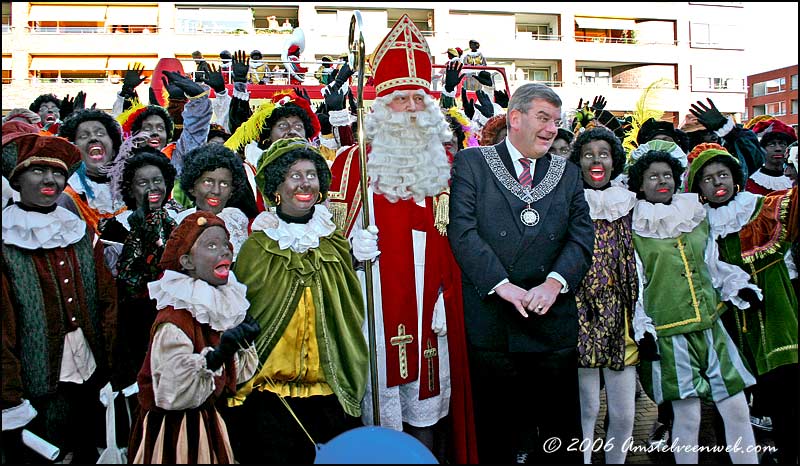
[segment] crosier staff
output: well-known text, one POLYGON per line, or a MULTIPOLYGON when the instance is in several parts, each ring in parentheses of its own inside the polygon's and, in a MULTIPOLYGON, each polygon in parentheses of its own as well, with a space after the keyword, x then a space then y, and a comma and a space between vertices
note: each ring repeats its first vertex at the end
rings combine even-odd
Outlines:
MULTIPOLYGON (((363 96, 365 61, 365 51, 362 16, 359 10, 355 10, 350 22, 348 43, 349 47, 348 62, 350 68, 358 72, 357 85, 357 110, 358 144, 360 164, 360 188, 361 192, 362 216, 364 228, 370 228, 370 213, 367 170, 367 161, 366 144, 364 130, 364 111, 363 96)), ((380 415, 379 388, 377 362, 376 334, 374 306, 372 264, 368 259, 364 264, 365 271, 366 303, 368 326, 371 386, 374 425, 381 426, 380 415)))

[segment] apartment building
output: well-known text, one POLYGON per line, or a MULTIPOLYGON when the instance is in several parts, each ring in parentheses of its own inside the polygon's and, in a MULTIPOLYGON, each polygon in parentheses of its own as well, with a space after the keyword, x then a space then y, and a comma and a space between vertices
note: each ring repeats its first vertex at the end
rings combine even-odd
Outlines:
POLYGON ((787 67, 747 76, 747 95, 745 99, 745 118, 749 119, 761 115, 768 114, 773 116, 790 126, 798 124, 798 65, 787 67))
MULTIPOLYGON (((666 112, 664 118, 680 123, 693 102, 710 96, 721 111, 742 117, 745 112, 745 74, 742 69, 744 41, 736 31, 747 24, 742 2, 526 2, 522 3, 424 2, 300 2, 106 2, 2 2, 3 110, 28 105, 36 95, 50 91, 60 96, 86 90, 89 103, 96 102, 100 108, 110 109, 128 63, 139 60, 151 71, 160 57, 180 58, 187 73, 196 69, 190 54, 197 49, 213 62, 221 50, 260 50, 266 59, 278 60, 292 26, 302 28, 306 39, 302 60, 315 62, 325 55, 338 56, 347 52, 350 19, 355 8, 361 11, 367 53, 371 53, 398 18, 407 13, 425 34, 436 63, 446 63, 446 49, 457 46, 467 51, 469 39, 476 39, 489 64, 503 67, 512 90, 526 82, 542 82, 552 86, 563 99, 565 110, 597 95, 606 96, 609 110, 619 115, 632 111, 646 86, 662 78, 667 84, 654 93, 648 104, 666 112)), ((307 73, 307 83, 313 82, 312 73, 307 73)))

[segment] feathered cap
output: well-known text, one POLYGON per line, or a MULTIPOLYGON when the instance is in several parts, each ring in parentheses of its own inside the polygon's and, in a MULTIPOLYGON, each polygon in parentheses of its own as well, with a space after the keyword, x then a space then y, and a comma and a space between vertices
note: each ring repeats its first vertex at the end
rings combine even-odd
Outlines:
POLYGON ((239 151, 241 147, 246 145, 253 141, 259 141, 267 122, 277 108, 293 105, 302 109, 311 121, 312 129, 309 139, 313 139, 319 135, 321 127, 317 116, 306 99, 297 95, 294 90, 286 90, 275 93, 270 101, 263 102, 248 120, 243 123, 228 139, 224 145, 235 152, 239 151))
POLYGON ((632 151, 630 151, 628 165, 632 165, 641 157, 651 150, 662 151, 669 153, 673 158, 678 160, 684 169, 689 165, 687 154, 676 143, 662 140, 651 140, 642 144, 632 151))
POLYGON ((797 138, 794 129, 777 119, 773 118, 769 119, 765 119, 758 122, 751 128, 759 138, 759 142, 762 147, 766 146, 768 142, 777 139, 783 140, 788 144, 797 141, 797 138))
POLYGON ((463 113, 458 107, 452 107, 447 110, 447 114, 460 126, 464 136, 462 146, 458 149, 464 149, 468 147, 474 147, 480 145, 475 134, 475 132, 469 121, 463 113))
POLYGON ((430 84, 432 65, 432 61, 429 47, 421 32, 408 15, 403 15, 392 28, 389 33, 375 50, 371 64, 373 71, 376 93, 377 97, 385 96, 396 90, 415 90, 420 89, 430 93, 430 84))
POLYGON ((642 93, 635 106, 634 112, 630 116, 630 127, 627 131, 623 141, 623 146, 628 153, 637 147, 638 134, 643 124, 650 119, 658 120, 662 117, 664 112, 655 108, 654 100, 658 97, 658 89, 666 87, 673 82, 665 78, 662 78, 648 85, 642 93))
POLYGON ((571 122, 570 129, 571 133, 578 134, 597 126, 603 126, 610 130, 621 140, 625 138, 627 130, 631 127, 629 122, 621 120, 612 113, 606 110, 595 111, 590 108, 588 102, 583 104, 582 108, 576 109, 575 115, 571 122))

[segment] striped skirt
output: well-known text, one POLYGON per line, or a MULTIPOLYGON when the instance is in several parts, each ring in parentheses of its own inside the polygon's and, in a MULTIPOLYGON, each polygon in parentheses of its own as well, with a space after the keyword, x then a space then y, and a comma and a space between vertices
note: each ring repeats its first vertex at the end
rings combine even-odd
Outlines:
POLYGON ((129 462, 136 464, 233 464, 234 460, 225 422, 213 405, 208 404, 192 410, 178 411, 155 411, 141 412, 131 436, 128 454, 129 462))

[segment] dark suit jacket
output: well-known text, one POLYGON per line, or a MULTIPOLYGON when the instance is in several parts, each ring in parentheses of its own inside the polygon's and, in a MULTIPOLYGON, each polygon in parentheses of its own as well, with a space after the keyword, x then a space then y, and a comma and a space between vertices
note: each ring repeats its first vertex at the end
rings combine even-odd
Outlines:
MULTIPOLYGON (((550 193, 530 205, 540 213, 540 222, 531 228, 520 221, 520 212, 528 205, 506 189, 491 170, 478 147, 463 150, 456 154, 453 167, 448 234, 451 246, 462 272, 466 332, 470 345, 483 350, 519 352, 546 352, 575 347, 577 343, 577 311, 573 292, 591 265, 594 238, 594 230, 584 192, 580 170, 574 163, 568 161, 562 177, 550 193), (513 306, 489 291, 505 278, 527 290, 542 283, 551 271, 559 273, 567 282, 570 292, 559 294, 554 304, 543 317, 531 312, 528 318, 523 318, 513 306)), ((553 157, 549 154, 537 160, 533 177, 533 187, 542 181, 550 166, 553 157)), ((512 176, 516 175, 505 141, 495 146, 503 163, 512 176)))

